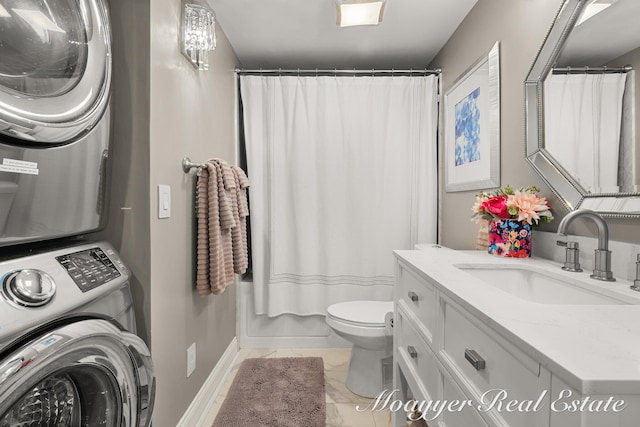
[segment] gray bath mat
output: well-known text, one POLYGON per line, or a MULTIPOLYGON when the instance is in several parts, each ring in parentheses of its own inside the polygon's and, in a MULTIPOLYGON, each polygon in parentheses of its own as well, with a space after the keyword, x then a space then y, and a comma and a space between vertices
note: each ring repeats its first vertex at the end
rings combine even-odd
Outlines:
POLYGON ((323 360, 319 357, 301 357, 297 358, 256 358, 243 361, 234 379, 228 394, 219 411, 212 427, 325 427, 326 420, 325 386, 323 360))

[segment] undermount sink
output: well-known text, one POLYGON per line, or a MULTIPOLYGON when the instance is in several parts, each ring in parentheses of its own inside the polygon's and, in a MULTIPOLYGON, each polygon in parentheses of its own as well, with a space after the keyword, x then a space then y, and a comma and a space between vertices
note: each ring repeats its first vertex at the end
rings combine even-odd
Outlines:
POLYGON ((578 280, 571 280, 544 270, 533 267, 523 266, 499 265, 480 264, 476 265, 465 265, 459 264, 454 266, 487 284, 500 289, 526 301, 543 304, 599 305, 608 305, 629 304, 629 302, 588 289, 589 285, 578 280))

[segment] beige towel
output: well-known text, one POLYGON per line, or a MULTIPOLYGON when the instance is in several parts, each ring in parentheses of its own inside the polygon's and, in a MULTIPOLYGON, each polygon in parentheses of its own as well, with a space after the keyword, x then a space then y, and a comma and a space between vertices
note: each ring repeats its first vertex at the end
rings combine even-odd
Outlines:
POLYGON ((196 287, 200 296, 204 296, 210 293, 208 280, 209 276, 208 251, 208 200, 207 191, 208 171, 206 168, 199 171, 196 187, 196 215, 197 229, 196 252, 196 287))
POLYGON ((231 206, 224 189, 221 169, 216 163, 208 162, 206 169, 202 169, 198 181, 198 197, 197 208, 198 228, 196 285, 199 295, 203 297, 211 293, 220 294, 234 279, 233 270, 229 276, 225 263, 226 253, 230 251, 230 231, 229 227, 233 224, 233 218, 231 214, 231 206), (227 239, 229 241, 228 248, 225 248, 227 239), (226 229, 221 226, 224 222, 226 229))
POLYGON ((242 178, 222 159, 211 159, 201 171, 197 183, 196 217, 197 215, 196 285, 199 295, 203 297, 211 293, 216 294, 222 293, 226 287, 235 281, 234 273, 244 273, 248 265, 246 226, 246 217, 248 213, 246 195, 248 180, 242 171, 242 178))
MULTIPOLYGON (((212 165, 208 164, 206 168, 201 169, 198 176, 197 189, 196 211, 197 219, 197 258, 196 285, 198 293, 201 297, 205 296, 211 293, 211 283, 217 275, 219 270, 216 268, 214 272, 211 271, 211 259, 219 257, 222 253, 216 242, 219 242, 219 238, 215 236, 211 240, 210 231, 210 218, 217 215, 217 192, 210 194, 209 188, 217 188, 217 175, 212 165), (210 211, 210 207, 215 207, 215 212, 210 211)), ((212 231, 219 230, 219 227, 215 227, 212 231)))
POLYGON ((236 205, 234 209, 234 213, 238 226, 232 229, 233 256, 234 268, 235 273, 240 274, 245 273, 248 267, 248 249, 247 226, 247 217, 249 214, 247 196, 247 189, 249 186, 249 181, 242 169, 236 166, 231 167, 235 179, 236 205))
POLYGON ((235 193, 234 189, 235 185, 230 167, 224 160, 218 159, 211 159, 210 162, 214 165, 217 176, 217 186, 219 213, 218 217, 220 232, 220 238, 223 254, 223 270, 224 284, 212 284, 212 291, 215 295, 221 293, 227 285, 233 283, 235 279, 233 263, 232 231, 236 224, 234 212, 235 198, 235 193))

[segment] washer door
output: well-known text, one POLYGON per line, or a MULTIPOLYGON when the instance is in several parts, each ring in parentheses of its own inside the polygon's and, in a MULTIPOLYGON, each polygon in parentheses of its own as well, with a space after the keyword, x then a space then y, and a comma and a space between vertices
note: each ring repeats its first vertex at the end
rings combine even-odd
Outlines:
POLYGON ((0 4, 0 97, 0 132, 14 138, 38 143, 44 146, 67 142, 88 131, 98 122, 108 104, 111 72, 110 34, 107 10, 102 0, 3 0, 0 4))
POLYGON ((37 425, 41 427, 142 426, 150 425, 155 389, 155 380, 149 351, 145 344, 135 335, 122 331, 107 321, 99 320, 84 320, 55 330, 40 337, 4 358, 0 365, 0 427, 16 427, 37 425))

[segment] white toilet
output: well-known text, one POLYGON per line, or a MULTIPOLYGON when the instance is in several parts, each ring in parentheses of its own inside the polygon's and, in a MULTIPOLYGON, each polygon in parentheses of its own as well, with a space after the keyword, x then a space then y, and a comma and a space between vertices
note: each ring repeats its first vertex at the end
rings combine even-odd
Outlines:
POLYGON ((391 329, 385 322, 386 315, 393 312, 393 301, 350 301, 331 305, 327 310, 326 322, 337 334, 353 344, 352 351, 345 383, 348 389, 359 395, 372 398, 377 396, 384 390, 389 387, 390 370, 387 374, 384 362, 392 356, 392 346, 393 338, 391 329))

